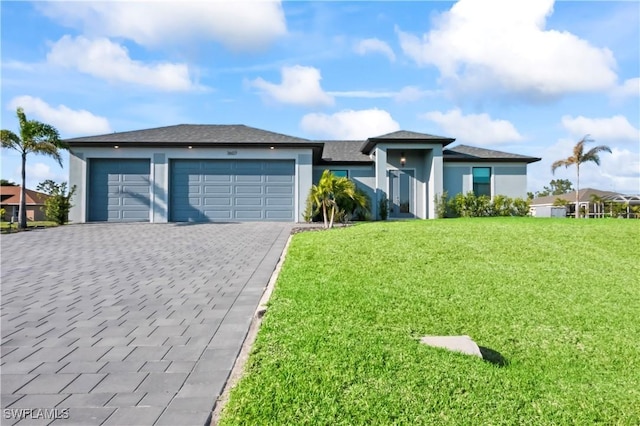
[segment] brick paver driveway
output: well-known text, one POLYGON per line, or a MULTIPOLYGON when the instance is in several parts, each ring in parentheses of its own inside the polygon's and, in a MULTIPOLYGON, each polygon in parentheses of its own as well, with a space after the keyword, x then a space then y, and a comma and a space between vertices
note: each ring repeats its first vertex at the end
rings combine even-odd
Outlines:
POLYGON ((2 236, 1 286, 1 362, 2 424, 18 424, 90 425, 204 425, 225 383, 248 330, 253 314, 289 236, 293 224, 265 223, 239 224, 98 224, 76 225, 2 236))

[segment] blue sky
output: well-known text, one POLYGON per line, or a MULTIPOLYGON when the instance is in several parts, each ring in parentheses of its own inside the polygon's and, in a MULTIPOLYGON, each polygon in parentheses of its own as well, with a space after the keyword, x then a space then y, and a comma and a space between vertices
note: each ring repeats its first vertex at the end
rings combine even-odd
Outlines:
MULTIPOLYGON (((575 179, 575 168, 550 172, 552 161, 570 156, 572 146, 586 134, 614 151, 601 155, 601 168, 588 164, 581 169, 581 186, 640 194, 640 2, 588 1, 583 2, 463 0, 456 2, 339 2, 176 2, 2 2, 1 107, 2 128, 17 131, 16 106, 22 106, 29 117, 55 125, 65 138, 180 124, 241 124, 311 139, 363 139, 401 129, 457 138, 455 142, 544 158, 529 167, 528 190, 540 190, 554 178, 575 179)), ((34 188, 42 179, 67 180, 67 153, 63 168, 44 156, 29 156, 27 187, 34 188)), ((2 178, 18 181, 20 160, 15 152, 2 149, 2 178)))

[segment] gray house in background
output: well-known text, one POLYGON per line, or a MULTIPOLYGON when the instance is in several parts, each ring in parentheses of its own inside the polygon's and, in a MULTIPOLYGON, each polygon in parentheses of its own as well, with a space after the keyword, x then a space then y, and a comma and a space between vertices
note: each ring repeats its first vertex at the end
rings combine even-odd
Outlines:
POLYGON ((313 141, 240 125, 178 125, 158 128, 70 139, 70 185, 78 187, 69 220, 78 223, 100 221, 124 222, 143 221, 155 223, 225 221, 302 221, 307 196, 313 183, 317 182, 323 170, 330 169, 337 175, 349 177, 371 197, 375 217, 379 200, 386 198, 390 201, 390 218, 435 218, 435 196, 446 191, 452 196, 460 192, 474 191, 477 195, 525 197, 527 165, 541 159, 462 145, 448 148, 455 139, 406 131, 400 131, 359 141, 313 141))

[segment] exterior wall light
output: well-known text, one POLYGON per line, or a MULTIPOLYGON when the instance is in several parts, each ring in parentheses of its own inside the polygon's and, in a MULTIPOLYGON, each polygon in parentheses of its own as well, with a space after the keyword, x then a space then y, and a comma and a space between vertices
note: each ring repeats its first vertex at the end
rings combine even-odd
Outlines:
POLYGON ((405 154, 404 152, 401 152, 400 161, 401 166, 404 167, 406 163, 406 159, 405 154))
POLYGON ((270 146, 270 149, 273 150, 276 148, 274 146, 270 146))
POLYGON ((192 149, 193 147, 192 146, 188 146, 188 149, 192 149))
POLYGON ((119 148, 119 145, 115 145, 114 148, 117 149, 119 148))

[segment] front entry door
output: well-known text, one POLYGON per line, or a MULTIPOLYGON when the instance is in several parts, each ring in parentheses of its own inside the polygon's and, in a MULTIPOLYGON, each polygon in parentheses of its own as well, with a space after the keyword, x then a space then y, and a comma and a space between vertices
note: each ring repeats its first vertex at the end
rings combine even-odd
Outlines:
POLYGON ((389 183, 390 217, 403 218, 408 218, 415 217, 414 210, 414 170, 389 170, 389 183))

